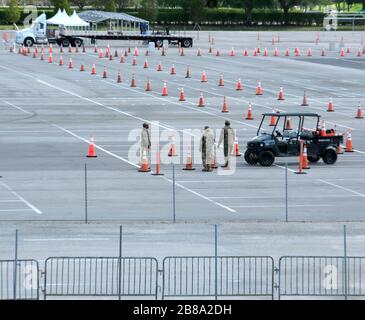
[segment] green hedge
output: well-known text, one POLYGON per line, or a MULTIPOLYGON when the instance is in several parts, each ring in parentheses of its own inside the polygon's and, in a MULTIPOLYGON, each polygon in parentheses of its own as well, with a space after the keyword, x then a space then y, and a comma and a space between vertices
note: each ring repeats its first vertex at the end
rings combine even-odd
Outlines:
MULTIPOLYGON (((205 9, 204 19, 200 24, 213 25, 242 25, 245 23, 244 18, 244 13, 243 9, 232 9, 228 8, 210 9, 205 9)), ((182 9, 173 9, 159 8, 157 18, 154 22, 160 25, 179 25, 190 24, 193 22, 189 20, 189 15, 182 9)), ((315 24, 320 25, 323 23, 324 13, 310 13, 290 12, 287 17, 289 25, 308 26, 315 24)), ((284 14, 279 11, 255 11, 252 15, 252 19, 253 25, 281 25, 285 23, 284 14)), ((0 24, 7 24, 5 17, 5 11, 2 7, 0 10, 0 24)), ((122 11, 132 15, 138 16, 140 14, 132 9, 127 9, 122 11)), ((53 15, 53 9, 47 9, 44 10, 47 15, 48 18, 53 15)), ((20 20, 18 23, 20 26, 24 19, 28 14, 22 12, 20 20)), ((39 10, 40 14, 43 10, 39 10)))

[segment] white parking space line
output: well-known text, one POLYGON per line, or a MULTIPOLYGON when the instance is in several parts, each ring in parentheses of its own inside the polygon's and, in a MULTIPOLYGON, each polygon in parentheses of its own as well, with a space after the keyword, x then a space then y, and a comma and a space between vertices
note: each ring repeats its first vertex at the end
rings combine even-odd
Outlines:
MULTIPOLYGON (((2 181, 0 181, 0 184, 4 187, 16 197, 29 207, 31 209, 38 214, 42 214, 42 213, 38 208, 33 205, 28 201, 26 200, 10 187, 5 183, 2 181)), ((9 211, 8 209, 7 211, 9 211)))
POLYGON ((0 203, 17 202, 22 202, 22 200, 17 199, 13 199, 11 200, 0 200, 0 203))
POLYGON ((4 101, 6 104, 10 106, 23 112, 24 113, 31 115, 34 114, 30 112, 26 110, 25 110, 22 108, 14 104, 7 101, 4 101))
POLYGON ((332 186, 343 190, 354 194, 361 197, 365 197, 365 194, 363 194, 354 190, 353 190, 349 188, 344 187, 337 184, 332 183, 328 181, 321 179, 317 179, 317 181, 327 184, 332 186))

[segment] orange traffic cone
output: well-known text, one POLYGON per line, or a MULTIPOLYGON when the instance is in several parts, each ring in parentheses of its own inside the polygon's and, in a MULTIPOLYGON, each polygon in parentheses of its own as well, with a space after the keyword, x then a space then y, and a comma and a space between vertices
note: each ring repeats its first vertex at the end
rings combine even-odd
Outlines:
POLYGON ((262 95, 263 93, 262 92, 261 81, 258 81, 258 85, 256 91, 256 95, 262 95))
POLYGON ((289 116, 286 120, 284 130, 292 130, 291 120, 289 116))
POLYGON ((275 58, 276 57, 279 56, 279 53, 277 48, 275 48, 274 53, 275 58))
POLYGON ((305 169, 310 169, 308 161, 307 151, 307 147, 305 143, 304 143, 303 147, 302 160, 302 168, 305 169))
POLYGON ((336 153, 339 154, 343 154, 344 153, 342 147, 340 143, 336 146, 336 153))
POLYGON ((228 113, 228 109, 225 95, 224 98, 222 110, 221 112, 224 113, 228 113))
POLYGON ((145 91, 152 91, 151 82, 149 78, 148 77, 145 91))
POLYGON ((73 68, 73 65, 72 58, 69 58, 68 68, 71 69, 73 68))
POLYGON ((173 63, 172 65, 170 74, 173 75, 177 74, 176 73, 175 67, 173 63))
POLYGON ((78 53, 79 53, 79 47, 77 45, 76 48, 75 52, 78 53))
POLYGON ((346 53, 351 53, 351 51, 349 47, 348 47, 346 51, 346 53))
POLYGON ((107 74, 106 67, 104 67, 102 78, 106 79, 108 77, 107 74))
POLYGON ((147 59, 145 59, 144 63, 143 68, 148 68, 149 67, 147 59))
POLYGON ((87 157, 97 157, 95 149, 94 141, 93 136, 90 136, 89 143, 89 145, 87 157))
POLYGON ((194 168, 193 167, 192 156, 191 151, 191 147, 189 146, 188 148, 186 161, 185 168, 184 166, 183 170, 191 171, 196 169, 194 168))
POLYGON ((138 171, 139 172, 150 172, 150 170, 148 160, 146 153, 146 151, 143 151, 142 159, 140 167, 138 171))
POLYGON ((96 75, 96 68, 94 63, 92 66, 91 74, 93 75, 96 75))
POLYGON ((80 70, 81 72, 85 71, 85 69, 84 64, 81 64, 80 66, 80 70))
POLYGON ((224 86, 224 81, 223 76, 221 73, 219 80, 218 86, 224 86))
POLYGON ((307 54, 307 56, 311 57, 312 56, 312 52, 311 48, 309 48, 307 54))
POLYGON ((358 50, 357 57, 361 57, 362 56, 362 52, 360 48, 358 50))
POLYGON ((240 77, 237 82, 236 89, 238 91, 239 91, 243 90, 243 86, 242 85, 240 77))
POLYGON ((207 82, 207 78, 206 73, 203 69, 201 77, 201 82, 207 82))
POLYGON ((111 62, 113 60, 113 56, 110 52, 109 59, 111 62))
POLYGON ((252 106, 251 103, 249 103, 248 110, 246 118, 246 120, 252 120, 254 119, 253 116, 252 106))
POLYGON ((286 56, 290 56, 290 52, 289 49, 286 49, 285 57, 286 56))
POLYGON ((118 70, 117 79, 117 83, 122 83, 122 78, 120 70, 118 70))
POLYGON ((72 53, 72 48, 70 44, 68 47, 68 53, 72 53))
POLYGON ((188 67, 187 65, 186 74, 185 78, 191 78, 190 71, 189 65, 188 67))
POLYGON ((145 56, 149 56, 149 53, 148 48, 145 53, 145 56))
MULTIPOLYGON (((270 117, 270 121, 269 126, 275 126, 276 124, 276 117, 273 115, 270 117)), ((275 110, 273 110, 273 114, 275 112, 275 110)))
POLYGON ((278 100, 285 100, 283 89, 281 86, 279 92, 278 96, 278 100))
POLYGON ((199 99, 198 107, 204 107, 205 105, 203 94, 201 91, 199 99))
POLYGON ((136 82, 134 74, 132 74, 131 82, 130 86, 132 87, 136 87, 136 82))
POLYGON ((352 141, 351 131, 348 131, 347 135, 346 144, 345 152, 354 152, 353 148, 352 141))
POLYGON ((359 104, 357 111, 356 117, 354 118, 358 119, 362 119, 364 118, 363 113, 363 111, 360 105, 359 104))
POLYGON ((125 60, 124 56, 121 56, 120 59, 120 63, 124 63, 125 61, 125 60))
POLYGON ((268 55, 268 51, 266 47, 264 50, 264 52, 263 56, 267 57, 268 55))
POLYGON ((301 105, 304 106, 308 106, 309 105, 307 99, 306 93, 304 90, 303 101, 301 105))
POLYGON ((235 51, 233 47, 232 47, 229 54, 231 56, 235 56, 235 51))
POLYGON ((124 57, 127 57, 128 55, 128 53, 127 48, 124 53, 124 57))
POLYGON ((170 157, 177 156, 176 149, 175 141, 175 137, 173 135, 171 138, 171 144, 170 149, 168 155, 170 157))
POLYGON ((135 57, 134 57, 132 61, 132 65, 135 66, 137 65, 137 61, 135 57))
POLYGON ((53 57, 51 52, 49 55, 49 57, 48 62, 51 63, 53 63, 53 57))
POLYGON ((156 158, 156 169, 155 173, 153 173, 151 174, 157 176, 161 175, 165 175, 164 174, 160 172, 161 167, 160 162, 160 154, 159 147, 157 147, 156 158))
POLYGON ((202 55, 200 47, 199 49, 198 47, 197 56, 201 56, 202 55))
POLYGON ((133 54, 135 56, 139 56, 139 52, 137 47, 136 46, 133 54))
POLYGON ((49 53, 53 53, 53 48, 52 44, 50 44, 49 49, 49 53))
POLYGON ((185 55, 184 52, 184 48, 182 47, 180 52, 180 56, 184 56, 185 55))
POLYGON ((35 58, 37 57, 36 52, 34 50, 33 55, 32 57, 35 58))
POLYGON ((167 87, 166 82, 164 82, 162 92, 162 96, 168 96, 167 87))
POLYGON ((320 134, 320 136, 324 136, 328 135, 326 133, 325 123, 322 119, 321 123, 320 134))
POLYGON ((63 60, 62 55, 60 55, 59 64, 61 66, 63 66, 64 62, 63 64, 63 60))
POLYGON ((95 43, 94 48, 94 53, 97 53, 98 51, 97 45, 95 43))
POLYGON ((232 154, 233 156, 240 157, 241 155, 241 154, 239 150, 239 146, 237 137, 236 137, 234 142, 234 146, 232 154))
POLYGON ((212 46, 209 46, 209 48, 208 53, 212 53, 212 46))
POLYGON ((157 67, 157 71, 162 71, 162 63, 160 62, 157 67))
POLYGON ((179 101, 185 101, 185 95, 184 90, 182 87, 179 94, 179 101))
POLYGON ((99 54, 99 58, 103 58, 103 51, 100 47, 99 54))
POLYGON ((246 48, 243 53, 243 56, 247 57, 249 54, 248 55, 248 51, 246 48))
POLYGON ((59 51, 60 54, 63 53, 63 45, 61 44, 59 51))
POLYGON ((40 60, 43 61, 44 59, 44 53, 41 52, 40 60))
POLYGON ((82 47, 82 52, 85 53, 86 53, 86 49, 84 45, 84 43, 82 47))
POLYGON ((216 54, 216 56, 220 56, 220 52, 219 49, 217 49, 216 54))
POLYGON ((333 112, 334 110, 332 98, 331 96, 329 99, 328 107, 327 108, 327 112, 333 112))
POLYGON ((118 53, 117 49, 115 49, 114 56, 114 57, 118 57, 119 56, 118 53))
POLYGON ((343 48, 342 48, 340 52, 340 56, 343 57, 345 56, 345 52, 343 48))

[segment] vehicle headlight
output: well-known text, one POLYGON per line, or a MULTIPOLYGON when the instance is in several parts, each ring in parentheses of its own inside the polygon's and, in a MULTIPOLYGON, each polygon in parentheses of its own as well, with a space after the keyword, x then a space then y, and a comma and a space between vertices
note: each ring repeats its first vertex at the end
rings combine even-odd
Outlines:
POLYGON ((265 143, 260 143, 260 147, 264 147, 265 145, 265 143))

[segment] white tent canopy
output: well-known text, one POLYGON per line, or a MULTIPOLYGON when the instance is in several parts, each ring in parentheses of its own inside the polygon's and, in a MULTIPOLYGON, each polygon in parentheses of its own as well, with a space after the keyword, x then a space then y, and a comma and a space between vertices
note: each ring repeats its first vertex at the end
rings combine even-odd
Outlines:
POLYGON ((71 14, 70 20, 72 21, 73 25, 73 26, 77 26, 84 27, 89 26, 89 23, 88 23, 80 18, 77 14, 75 10, 74 9, 72 16, 71 14))
POLYGON ((74 27, 82 27, 89 26, 89 24, 83 20, 77 15, 75 10, 70 18, 65 10, 60 11, 62 10, 59 9, 56 15, 51 18, 47 20, 47 23, 57 25, 69 26, 74 27))

